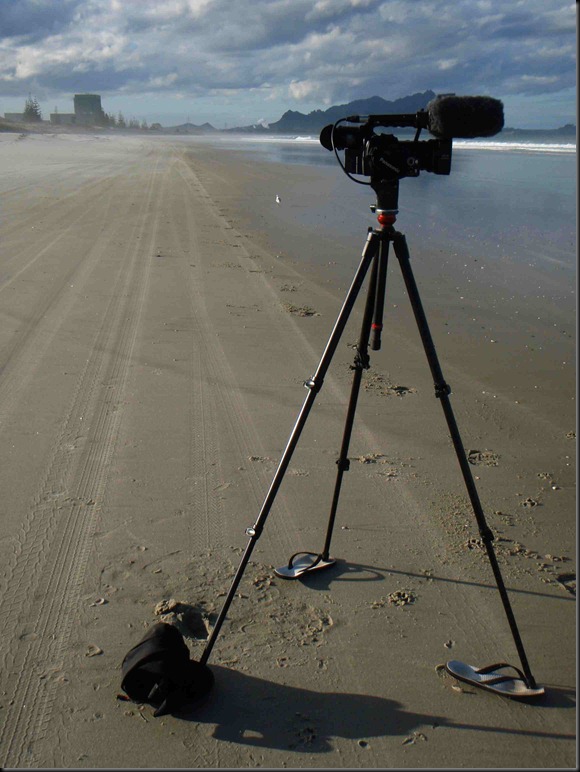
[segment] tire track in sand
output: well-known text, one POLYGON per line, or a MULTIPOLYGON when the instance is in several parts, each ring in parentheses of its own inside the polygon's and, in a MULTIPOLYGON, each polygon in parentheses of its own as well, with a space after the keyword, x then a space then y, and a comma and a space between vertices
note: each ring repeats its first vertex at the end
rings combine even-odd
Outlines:
MULTIPOLYGON (((203 350, 201 358, 210 369, 208 375, 200 384, 200 401, 207 394, 205 410, 210 418, 209 425, 216 426, 217 417, 221 416, 219 423, 223 425, 223 416, 227 416, 228 445, 236 450, 241 463, 253 456, 264 455, 264 445, 242 394, 236 386, 236 379, 225 353, 211 325, 211 319, 206 311, 205 296, 208 291, 202 272, 189 273, 188 285, 191 298, 192 315, 199 332, 197 337, 203 350)), ((231 228, 225 228, 223 218, 218 213, 210 196, 189 164, 183 160, 178 169, 187 192, 183 199, 186 205, 183 217, 189 242, 185 247, 198 244, 199 224, 211 218, 221 239, 232 238, 231 228), (187 205, 187 200, 193 193, 197 206, 187 205)), ((283 554, 295 551, 298 528, 295 515, 281 493, 276 499, 277 517, 270 518, 264 537, 272 541, 283 554)), ((271 474, 259 465, 249 465, 242 481, 249 488, 250 502, 254 502, 254 509, 244 514, 245 520, 239 523, 240 532, 254 523, 271 482, 271 474)), ((221 544, 228 534, 223 528, 218 535, 217 527, 211 522, 206 525, 208 537, 213 545, 221 544)), ((242 243, 238 244, 237 252, 243 254, 245 270, 259 268, 242 243)), ((217 504, 212 482, 205 494, 207 512, 211 511, 217 504)), ((263 291, 270 302, 277 299, 271 287, 264 279, 263 291)), ((281 322, 279 314, 271 314, 271 327, 278 329, 281 322)), ((195 246, 196 253, 200 253, 203 247, 195 246)), ((269 313, 270 306, 266 303, 265 313, 269 313)))
MULTIPOLYGON (((223 547, 227 540, 224 528, 224 515, 220 497, 214 493, 223 478, 219 438, 216 430, 219 425, 219 408, 217 399, 223 387, 223 382, 213 363, 208 344, 208 332, 204 325, 207 317, 198 283, 192 276, 191 267, 187 264, 184 285, 188 299, 193 331, 191 351, 189 405, 190 422, 189 439, 189 464, 190 468, 188 498, 192 524, 190 531, 193 548, 197 551, 223 547)), ((191 221, 191 190, 183 175, 182 162, 178 159, 174 167, 174 187, 176 199, 172 209, 174 214, 171 219, 172 235, 179 247, 187 253, 197 242, 197 228, 191 221)), ((195 205, 200 205, 196 196, 195 205)), ((197 247, 193 252, 199 255, 197 247)))
MULTIPOLYGON (((21 397, 25 387, 40 365, 42 356, 60 331, 59 321, 67 318, 77 299, 70 289, 71 284, 76 286, 78 293, 87 283, 92 272, 107 253, 113 240, 124 225, 121 221, 106 241, 97 239, 83 260, 72 262, 54 285, 39 298, 31 315, 24 321, 0 354, 0 433, 15 404, 21 397)), ((107 223, 114 206, 112 197, 106 197, 101 208, 96 213, 92 199, 90 211, 85 210, 66 231, 58 235, 32 258, 10 281, 0 286, 0 293, 43 255, 60 247, 59 242, 69 233, 74 234, 75 229, 92 227, 97 232, 107 223), (97 216, 98 228, 94 223, 97 216)), ((128 204, 124 206, 128 214, 130 208, 128 204)))
POLYGON ((6 572, 0 611, 3 627, 10 637, 2 663, 8 704, 1 714, 0 743, 3 765, 27 766, 34 762, 34 744, 44 736, 48 726, 75 614, 88 561, 91 535, 94 529, 115 444, 120 416, 113 408, 122 398, 130 358, 148 285, 152 246, 158 226, 158 216, 151 218, 149 212, 154 201, 164 195, 166 176, 158 183, 160 160, 159 156, 148 175, 143 199, 123 261, 124 267, 104 314, 102 323, 89 357, 79 378, 75 395, 30 511, 20 531, 16 548, 6 572), (80 455, 72 452, 81 417, 88 428, 86 442, 80 455), (75 493, 67 508, 58 505, 53 492, 68 489, 75 493), (103 400, 98 386, 103 382, 115 384, 103 400))
POLYGON ((79 222, 87 217, 107 196, 118 182, 119 178, 126 170, 124 166, 114 177, 99 180, 84 186, 82 191, 76 190, 65 195, 44 209, 42 222, 43 228, 39 227, 38 215, 30 213, 10 225, 3 228, 3 249, 5 256, 10 252, 12 243, 15 242, 16 250, 4 259, 0 276, 0 292, 10 286, 29 268, 58 243, 65 239, 68 234, 78 232, 79 222), (13 265, 16 267, 24 252, 30 251, 30 242, 32 238, 37 242, 37 249, 33 257, 14 273, 10 273, 13 265), (57 235, 47 243, 46 221, 50 216, 51 230, 57 235), (25 249, 18 249, 24 233, 26 232, 25 249), (30 233, 33 229, 37 230, 36 234, 30 233))

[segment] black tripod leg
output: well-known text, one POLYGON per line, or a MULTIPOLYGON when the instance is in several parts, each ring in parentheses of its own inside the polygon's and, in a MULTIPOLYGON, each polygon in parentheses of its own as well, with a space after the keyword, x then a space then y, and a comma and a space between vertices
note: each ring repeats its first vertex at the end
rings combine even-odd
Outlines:
POLYGON ((304 401, 255 524, 245 531, 250 538, 219 615, 200 659, 201 665, 206 663, 219 633, 255 545, 261 534, 266 520, 306 421, 317 394, 323 385, 323 381, 366 275, 369 267, 379 248, 379 234, 374 231, 369 231, 360 263, 315 373, 304 385, 308 390, 308 394, 304 401))
POLYGON ((383 327, 383 313, 386 290, 386 282, 388 259, 388 251, 390 239, 390 231, 384 230, 383 237, 379 252, 379 264, 377 282, 375 292, 374 312, 371 326, 370 345, 371 350, 376 351, 380 350, 381 346, 381 335, 383 327))
POLYGON ((430 332, 410 263, 410 258, 406 240, 403 234, 395 232, 393 236, 393 243, 396 256, 399 261, 408 294, 434 381, 436 397, 440 399, 454 447, 477 522, 482 540, 485 546, 514 640, 529 688, 536 688, 536 683, 529 666, 527 658, 493 547, 493 534, 487 524, 449 399, 451 389, 444 379, 430 332))
POLYGON ((322 560, 328 561, 331 542, 341 489, 344 472, 349 470, 350 464, 348 454, 363 371, 369 367, 368 348, 372 330, 371 349, 376 350, 380 349, 380 332, 382 328, 382 316, 386 283, 389 241, 381 237, 378 253, 373 265, 368 291, 363 319, 357 350, 352 368, 354 372, 340 453, 336 463, 338 468, 325 541, 322 553, 322 560))

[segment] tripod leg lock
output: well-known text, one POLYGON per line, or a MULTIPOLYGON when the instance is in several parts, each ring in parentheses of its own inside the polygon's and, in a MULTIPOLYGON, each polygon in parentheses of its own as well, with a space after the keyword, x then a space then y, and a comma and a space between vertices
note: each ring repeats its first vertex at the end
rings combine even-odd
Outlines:
POLYGON ((344 459, 340 458, 336 460, 336 463, 340 471, 343 472, 348 471, 350 468, 350 461, 348 458, 344 459))
POLYGON ((316 394, 321 390, 323 384, 322 380, 318 381, 313 377, 312 377, 303 382, 304 387, 316 394))
POLYGON ((435 385, 435 394, 436 398, 440 399, 444 396, 449 396, 452 392, 450 385, 444 382, 435 385))

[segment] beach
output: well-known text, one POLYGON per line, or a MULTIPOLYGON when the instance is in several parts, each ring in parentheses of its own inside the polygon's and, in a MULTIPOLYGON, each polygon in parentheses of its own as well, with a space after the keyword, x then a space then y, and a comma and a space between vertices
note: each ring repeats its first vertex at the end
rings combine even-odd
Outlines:
POLYGON ((122 699, 120 662, 156 621, 178 625, 197 660, 206 642, 187 629, 188 610, 215 622, 306 394, 304 383, 315 371, 359 262, 369 227, 374 227, 372 192, 347 180, 335 163, 309 163, 309 153, 287 158, 281 142, 269 154, 263 145, 203 138, 90 135, 0 135, 0 414, 1 522, 0 758, 5 768, 575 768, 576 505, 576 330, 575 203, 561 182, 576 160, 466 148, 456 150, 452 175, 402 180, 397 226, 407 237, 412 264, 459 428, 532 671, 547 693, 534 703, 509 700, 454 680, 441 666, 450 659, 481 666, 501 661, 521 667, 444 419, 396 259, 389 259, 382 342, 364 373, 331 548, 336 565, 289 582, 273 573, 297 552, 323 549, 365 297, 363 287, 209 661, 216 683, 205 704, 154 719, 152 709, 122 699))

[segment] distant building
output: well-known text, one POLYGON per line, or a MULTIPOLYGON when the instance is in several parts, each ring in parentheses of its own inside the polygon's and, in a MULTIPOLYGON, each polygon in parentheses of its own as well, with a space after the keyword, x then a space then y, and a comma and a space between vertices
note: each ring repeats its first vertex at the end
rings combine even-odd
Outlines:
POLYGON ((73 113, 50 113, 50 120, 51 124, 56 125, 72 125, 76 124, 76 115, 73 113))
POLYGON ((4 116, 5 120, 15 122, 25 122, 25 118, 24 113, 4 113, 4 116))
POLYGON ((105 115, 101 105, 101 99, 100 95, 92 94, 76 94, 74 97, 74 108, 77 124, 103 124, 105 115))

